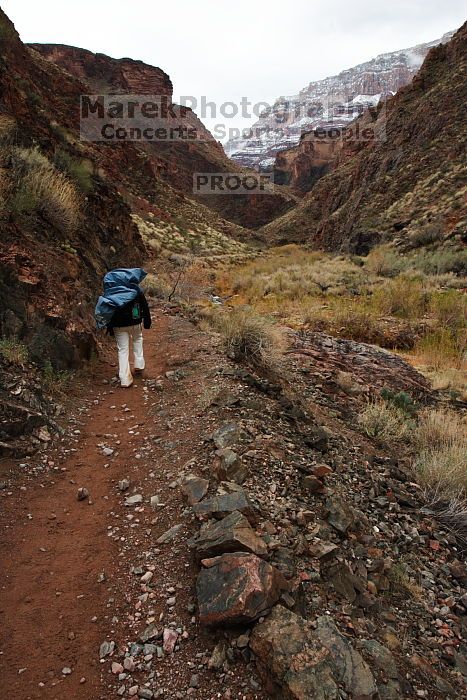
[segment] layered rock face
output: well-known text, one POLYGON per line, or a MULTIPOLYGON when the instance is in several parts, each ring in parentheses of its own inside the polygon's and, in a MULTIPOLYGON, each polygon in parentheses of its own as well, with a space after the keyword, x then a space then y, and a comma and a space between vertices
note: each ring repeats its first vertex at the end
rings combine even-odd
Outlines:
POLYGON ((173 87, 169 77, 162 69, 128 58, 116 60, 100 53, 96 54, 88 50, 65 45, 52 45, 31 43, 29 46, 40 53, 48 60, 62 67, 68 72, 89 84, 94 93, 107 92, 124 92, 136 94, 172 96, 173 87))
POLYGON ((272 107, 264 111, 245 137, 231 140, 225 146, 226 153, 236 162, 242 165, 267 170, 274 166, 276 156, 279 152, 297 146, 303 134, 317 128, 344 127, 369 107, 374 106, 383 98, 388 97, 410 82, 419 69, 425 56, 432 47, 448 41, 452 36, 452 32, 444 35, 441 39, 399 51, 379 55, 373 59, 328 78, 310 83, 296 95, 278 98, 272 107))
POLYGON ((467 25, 463 25, 449 42, 431 49, 421 69, 410 85, 403 88, 373 114, 366 113, 351 125, 355 133, 371 128, 373 138, 368 140, 355 137, 345 141, 331 172, 320 180, 295 209, 261 230, 267 240, 282 241, 310 242, 319 247, 366 253, 373 244, 386 240, 395 240, 402 245, 415 247, 421 236, 436 236, 439 242, 461 240, 465 233, 465 202, 462 192, 465 169, 465 149, 466 127, 464 105, 467 99, 467 25))
POLYGON ((33 359, 41 362, 47 357, 55 368, 61 369, 79 364, 82 359, 90 356, 95 344, 91 308, 100 287, 100 276, 109 268, 124 263, 141 264, 144 254, 142 242, 126 204, 111 181, 98 176, 103 155, 94 144, 85 146, 77 142, 78 99, 85 87, 80 81, 49 63, 22 44, 12 24, 4 13, 0 13, 2 35, 0 79, 0 91, 2 95, 2 117, 0 139, 2 202, 2 234, 0 242, 0 294, 3 333, 22 339, 30 345, 33 359), (48 171, 57 187, 46 190, 36 176, 35 189, 26 190, 21 175, 27 171, 31 179, 39 167, 48 171), (70 184, 74 181, 54 164, 61 163, 80 168, 83 188, 70 184), (77 217, 72 227, 67 219, 71 211, 77 217), (71 201, 59 192, 63 182, 71 201))
POLYGON ((316 136, 314 132, 307 132, 301 136, 299 144, 292 148, 282 151, 277 154, 274 166, 274 181, 278 184, 290 186, 299 193, 304 193, 310 190, 317 180, 329 172, 335 162, 343 144, 340 131, 333 134, 323 136, 316 136))

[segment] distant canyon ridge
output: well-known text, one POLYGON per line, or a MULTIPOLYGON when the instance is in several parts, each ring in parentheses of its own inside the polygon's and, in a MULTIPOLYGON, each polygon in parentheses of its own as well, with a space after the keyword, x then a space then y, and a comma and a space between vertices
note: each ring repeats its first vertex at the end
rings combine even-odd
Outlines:
POLYGON ((325 138, 324 143, 303 145, 298 152, 294 150, 302 145, 300 141, 313 142, 313 132, 318 129, 328 132, 331 128, 339 130, 344 128, 364 111, 390 96, 409 83, 417 73, 427 53, 433 46, 450 41, 454 32, 448 32, 439 39, 402 50, 381 54, 375 58, 322 80, 311 82, 296 95, 278 98, 272 106, 264 111, 248 133, 248 138, 237 138, 229 140, 224 147, 227 155, 240 165, 263 171, 277 170, 275 181, 281 184, 290 184, 300 191, 308 191, 315 179, 326 172, 329 161, 333 159, 337 144, 325 138), (306 160, 306 168, 300 169, 307 173, 305 179, 294 173, 290 163, 295 161, 297 156, 306 160), (305 157, 312 150, 312 157, 305 157))

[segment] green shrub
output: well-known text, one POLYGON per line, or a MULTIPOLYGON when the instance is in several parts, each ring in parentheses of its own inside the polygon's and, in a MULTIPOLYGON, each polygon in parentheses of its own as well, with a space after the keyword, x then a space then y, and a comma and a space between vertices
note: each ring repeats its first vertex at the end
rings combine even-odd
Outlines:
POLYGON ((16 338, 0 339, 0 355, 9 362, 18 365, 24 365, 28 358, 28 350, 26 345, 16 338))
POLYGON ((71 179, 75 181, 79 188, 87 195, 93 189, 92 174, 92 166, 89 161, 84 160, 73 157, 66 151, 60 149, 55 153, 54 162, 58 169, 68 175, 71 179))

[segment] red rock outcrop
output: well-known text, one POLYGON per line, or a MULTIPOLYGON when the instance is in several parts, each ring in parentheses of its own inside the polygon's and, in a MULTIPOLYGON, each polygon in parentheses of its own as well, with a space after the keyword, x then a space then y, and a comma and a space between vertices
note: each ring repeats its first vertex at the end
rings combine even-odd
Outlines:
MULTIPOLYGON (((287 193, 279 190, 275 193, 253 197, 246 195, 199 195, 193 192, 193 176, 194 172, 209 173, 230 173, 240 172, 241 168, 227 157, 220 143, 216 141, 191 109, 173 105, 174 112, 184 115, 179 119, 174 119, 172 125, 191 129, 196 138, 158 141, 135 142, 120 144, 121 166, 115 169, 112 176, 115 180, 125 179, 126 167, 123 161, 127 151, 144 153, 146 174, 151 178, 160 179, 219 213, 222 217, 248 228, 254 228, 262 225, 290 208, 295 200, 287 193)), ((172 84, 167 74, 159 68, 127 58, 116 59, 75 47, 43 44, 31 44, 32 49, 50 62, 64 69, 84 82, 90 88, 83 91, 95 94, 106 94, 113 93, 167 96, 169 106, 172 102, 172 84)), ((132 172, 133 181, 139 179, 138 172, 132 172)), ((141 169, 141 161, 136 171, 141 169)))
POLYGON ((150 95, 164 95, 172 98, 173 87, 169 76, 161 69, 130 58, 113 59, 103 54, 93 52, 83 49, 65 45, 54 45, 32 43, 28 45, 53 63, 63 68, 72 75, 76 76, 91 87, 94 93, 98 95, 101 91, 118 93, 116 92, 150 95))
POLYGON ((343 144, 340 131, 323 136, 317 135, 313 132, 303 133, 298 145, 290 149, 279 152, 274 165, 274 179, 275 183, 289 186, 299 193, 307 193, 318 180, 330 171, 338 156, 343 144))

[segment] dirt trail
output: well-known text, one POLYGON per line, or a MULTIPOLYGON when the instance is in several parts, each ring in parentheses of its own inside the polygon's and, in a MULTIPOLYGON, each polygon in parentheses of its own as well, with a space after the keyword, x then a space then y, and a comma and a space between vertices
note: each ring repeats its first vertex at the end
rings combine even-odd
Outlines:
MULTIPOLYGON (((3 500, 1 519, 4 530, 1 546, 1 625, 2 633, 0 686, 9 696, 24 699, 62 697, 66 686, 67 696, 79 700, 96 700, 100 695, 100 668, 97 651, 108 631, 107 588, 98 581, 99 572, 105 571, 107 578, 113 577, 117 552, 114 540, 107 536, 108 516, 114 504, 108 496, 115 491, 114 481, 127 475, 126 452, 133 444, 126 422, 115 422, 111 405, 125 402, 136 424, 144 422, 143 383, 137 380, 131 389, 103 395, 91 408, 80 431, 77 450, 58 462, 60 470, 3 500), (110 471, 102 467, 108 460, 98 446, 110 432, 125 441, 110 471), (77 488, 86 485, 91 494, 90 503, 76 501, 77 488), (68 679, 61 672, 65 666, 74 670, 68 679), (98 621, 90 623, 94 615, 98 621)), ((164 368, 167 319, 163 316, 145 336, 145 350, 148 376, 157 376, 164 368)), ((89 384, 89 396, 80 397, 80 402, 101 392, 103 379, 111 380, 116 370, 107 364, 96 385, 89 384)))
MULTIPOLYGON (((152 688, 155 697, 183 698, 188 695, 201 700, 224 697, 252 699, 265 698, 249 665, 235 663, 227 673, 202 672, 219 636, 199 627, 193 615, 193 585, 197 571, 186 540, 196 532, 197 524, 174 481, 182 471, 205 469, 206 449, 203 436, 217 427, 217 420, 199 408, 215 384, 216 355, 208 339, 183 318, 166 315, 159 309, 151 330, 145 333, 146 372, 143 379, 136 379, 132 388, 123 390, 111 382, 115 374, 114 352, 110 362, 100 362, 73 401, 66 434, 45 452, 48 467, 34 476, 18 466, 21 460, 10 466, 15 474, 8 489, 0 491, 2 540, 0 544, 1 587, 0 618, 0 697, 21 700, 110 700, 124 685, 124 697, 128 697, 131 687, 152 688), (111 673, 111 661, 123 662, 122 654, 152 620, 179 630, 180 642, 175 653, 148 663, 139 661, 140 668, 120 679, 111 673), (178 522, 181 528, 176 540, 159 546, 155 540, 178 522), (99 646, 104 641, 115 641, 115 654, 99 662, 99 646), (125 508, 125 497, 142 493, 143 503, 125 508), (140 582, 141 570, 151 569, 154 577, 149 587, 140 582), (78 487, 88 488, 90 500, 77 501, 78 487), (127 478, 132 486, 124 493, 119 492, 118 481, 127 478), (150 508, 151 495, 157 495, 162 506, 150 508), (114 450, 112 455, 103 454, 104 445, 114 450), (158 387, 153 381, 162 375, 158 387)), ((39 453, 30 463, 37 466, 45 461, 39 453)))

